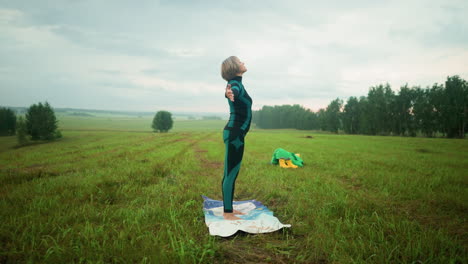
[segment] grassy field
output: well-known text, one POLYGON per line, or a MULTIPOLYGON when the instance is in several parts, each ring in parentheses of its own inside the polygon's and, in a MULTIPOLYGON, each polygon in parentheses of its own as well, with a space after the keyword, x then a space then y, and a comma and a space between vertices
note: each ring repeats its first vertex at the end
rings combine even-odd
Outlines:
POLYGON ((292 130, 253 130, 247 137, 243 164, 236 185, 235 200, 257 199, 270 208, 282 223, 292 224, 292 228, 269 234, 251 235, 241 233, 229 238, 211 237, 204 222, 201 194, 221 200, 220 186, 223 168, 224 149, 221 130, 225 121, 177 121, 172 132, 162 134, 150 133, 151 120, 104 118, 67 117, 60 120, 63 138, 58 141, 15 148, 15 137, 0 137, 0 263, 36 262, 55 263, 246 263, 466 263, 468 244, 468 140, 334 135, 292 130), (300 154, 305 162, 304 168, 287 170, 269 164, 272 152, 277 146, 300 154))
MULTIPOLYGON (((151 117, 143 117, 139 118, 131 117, 123 117, 101 116, 91 117, 69 116, 64 116, 59 119, 59 127, 63 130, 98 130, 121 131, 127 131, 134 132, 141 131, 148 132, 152 131, 151 125, 153 118, 151 117)), ((175 120, 172 132, 189 131, 213 131, 222 129, 227 121, 217 120, 187 120, 179 121, 175 120)))

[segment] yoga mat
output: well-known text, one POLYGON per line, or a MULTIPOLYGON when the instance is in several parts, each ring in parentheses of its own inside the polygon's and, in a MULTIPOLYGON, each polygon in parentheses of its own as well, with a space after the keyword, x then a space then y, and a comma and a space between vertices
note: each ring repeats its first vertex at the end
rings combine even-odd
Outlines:
POLYGON ((234 201, 233 206, 234 209, 245 213, 245 215, 235 215, 241 219, 239 220, 225 220, 223 216, 223 202, 221 201, 212 199, 202 195, 204 200, 203 209, 205 216, 205 223, 209 229, 210 235, 215 236, 227 237, 233 235, 240 230, 251 234, 273 232, 285 227, 292 227, 288 224, 282 224, 277 218, 273 216, 273 212, 270 210, 260 202, 256 200, 234 201))

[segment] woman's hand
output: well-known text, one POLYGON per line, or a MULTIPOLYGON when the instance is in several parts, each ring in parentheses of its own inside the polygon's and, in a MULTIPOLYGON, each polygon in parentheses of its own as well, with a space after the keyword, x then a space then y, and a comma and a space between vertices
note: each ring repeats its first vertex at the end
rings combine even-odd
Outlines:
POLYGON ((231 84, 229 84, 226 86, 226 90, 225 95, 230 101, 234 102, 234 95, 231 89, 231 84))

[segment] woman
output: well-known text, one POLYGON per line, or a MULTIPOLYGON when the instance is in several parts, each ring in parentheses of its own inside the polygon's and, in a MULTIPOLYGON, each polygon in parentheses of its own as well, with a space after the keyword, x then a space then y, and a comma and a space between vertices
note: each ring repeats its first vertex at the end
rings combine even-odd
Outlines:
POLYGON ((252 104, 252 100, 245 89, 242 82, 242 76, 247 70, 244 63, 239 60, 236 56, 232 56, 223 61, 221 68, 221 72, 222 78, 228 82, 225 96, 227 99, 230 109, 230 118, 223 131, 223 138, 225 145, 225 149, 224 174, 222 182, 222 189, 224 209, 224 219, 231 220, 241 219, 235 214, 244 214, 236 210, 233 210, 233 198, 236 178, 239 172, 243 156, 244 148, 244 138, 249 130, 252 116, 251 108, 252 104))

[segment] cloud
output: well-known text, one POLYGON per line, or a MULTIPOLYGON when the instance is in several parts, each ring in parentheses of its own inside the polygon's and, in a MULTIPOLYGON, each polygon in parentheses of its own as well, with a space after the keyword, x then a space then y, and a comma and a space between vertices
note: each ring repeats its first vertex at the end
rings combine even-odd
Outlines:
POLYGON ((332 99, 366 95, 369 87, 388 81, 394 90, 406 83, 425 86, 444 81, 446 76, 457 74, 468 80, 468 36, 467 4, 463 1, 393 1, 389 2, 361 1, 346 2, 338 1, 270 1, 268 7, 263 3, 244 0, 236 1, 142 1, 138 3, 114 1, 49 1, 34 2, 17 0, 0 3, 0 105, 28 105, 48 98, 53 105, 107 109, 144 110, 160 107, 174 111, 204 111, 225 112, 227 108, 223 93, 225 83, 220 76, 220 62, 230 55, 237 55, 246 63, 248 70, 244 77, 244 81, 257 109, 264 105, 297 103, 313 109, 325 107, 332 99))

